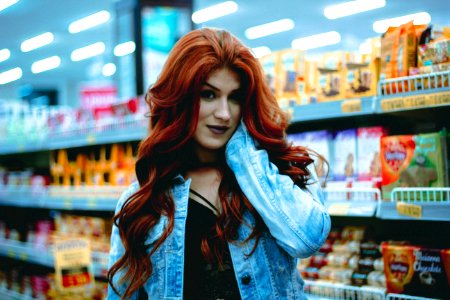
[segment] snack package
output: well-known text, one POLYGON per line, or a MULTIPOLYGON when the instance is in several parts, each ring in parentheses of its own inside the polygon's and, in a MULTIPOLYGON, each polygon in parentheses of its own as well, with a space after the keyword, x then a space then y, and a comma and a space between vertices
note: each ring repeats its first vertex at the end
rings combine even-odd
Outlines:
POLYGON ((340 100, 345 99, 346 64, 353 59, 353 53, 342 51, 335 51, 335 52, 324 53, 322 61, 318 68, 319 72, 318 89, 318 102, 340 100))
POLYGON ((263 68, 267 84, 268 84, 273 94, 277 97, 279 96, 279 79, 277 78, 277 74, 279 66, 279 57, 278 53, 271 53, 271 54, 261 57, 260 60, 261 64, 263 68))
POLYGON ((380 141, 381 137, 387 135, 388 129, 380 126, 374 127, 363 127, 357 129, 357 158, 358 180, 361 181, 377 181, 381 179, 380 145, 380 141))
POLYGON ((339 181, 343 181, 357 177, 357 162, 356 164, 357 152, 356 139, 357 133, 356 129, 349 129, 345 130, 336 132, 334 140, 334 146, 333 167, 332 167, 334 174, 333 179, 339 181))
POLYGON ((387 136, 381 138, 381 153, 382 183, 382 191, 383 199, 390 199, 390 193, 396 187, 441 187, 446 186, 446 162, 444 152, 446 148, 446 142, 442 133, 431 133, 427 134, 396 136, 387 136))
POLYGON ((379 77, 380 65, 380 58, 371 59, 370 56, 367 56, 368 60, 362 56, 361 60, 356 62, 347 64, 345 86, 345 98, 367 97, 377 95, 377 90, 379 77))
POLYGON ((399 293, 417 296, 432 297, 445 297, 449 295, 450 291, 448 282, 447 282, 443 263, 441 258, 440 249, 431 249, 415 246, 400 246, 383 243, 382 249, 384 264, 384 270, 386 278, 387 293, 399 293))
POLYGON ((288 49, 290 50, 283 50, 279 52, 279 67, 277 75, 281 89, 280 95, 282 98, 286 98, 293 101, 289 101, 290 106, 300 103, 300 95, 305 93, 305 87, 304 80, 299 80, 305 77, 305 52, 300 50, 288 49))
POLYGON ((320 131, 314 131, 302 133, 292 134, 288 134, 288 139, 294 143, 292 144, 303 146, 316 152, 322 156, 327 161, 329 165, 329 169, 327 169, 324 161, 318 158, 314 157, 315 161, 315 166, 318 177, 324 180, 327 175, 329 179, 333 175, 326 173, 333 171, 332 162, 332 133, 326 130, 322 130, 320 131))

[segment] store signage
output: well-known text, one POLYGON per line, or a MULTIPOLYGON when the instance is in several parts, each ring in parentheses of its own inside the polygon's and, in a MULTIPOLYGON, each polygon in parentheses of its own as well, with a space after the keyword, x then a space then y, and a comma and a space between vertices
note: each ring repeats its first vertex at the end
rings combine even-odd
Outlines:
POLYGON ((362 106, 361 99, 348 99, 350 100, 346 100, 342 101, 341 105, 341 109, 343 113, 348 113, 361 112, 362 110, 362 106))
POLYGON ((80 103, 82 108, 89 109, 101 107, 107 107, 113 104, 117 103, 117 88, 111 85, 105 86, 97 86, 83 86, 80 91, 81 95, 80 103))
POLYGON ((421 218, 422 216, 422 206, 416 204, 412 204, 401 202, 397 202, 396 209, 397 207, 397 212, 401 215, 402 215, 415 218, 421 218))
POLYGON ((92 270, 91 252, 90 247, 89 240, 82 238, 74 238, 70 239, 56 240, 54 246, 55 272, 55 279, 57 290, 63 294, 72 292, 81 291, 85 292, 90 290, 94 285, 94 276, 92 270))
POLYGON ((446 105, 450 105, 450 92, 444 92, 440 93, 424 94, 419 95, 399 97, 381 100, 381 109, 386 112, 389 111, 408 109, 420 108, 433 106, 446 105))

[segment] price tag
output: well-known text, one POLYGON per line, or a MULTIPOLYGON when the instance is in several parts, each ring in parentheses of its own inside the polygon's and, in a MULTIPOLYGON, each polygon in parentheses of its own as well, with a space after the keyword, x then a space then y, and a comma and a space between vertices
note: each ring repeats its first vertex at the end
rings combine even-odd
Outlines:
POLYGON ((72 200, 71 198, 63 198, 63 207, 66 209, 72 209, 73 205, 72 200))
POLYGON ((434 105, 445 105, 450 104, 450 92, 442 92, 444 93, 439 93, 431 94, 427 95, 427 104, 431 106, 434 105))
POLYGON ((28 254, 25 252, 21 252, 23 253, 20 253, 18 257, 19 257, 20 260, 24 261, 28 261, 28 254))
POLYGON ((8 250, 7 252, 7 256, 10 258, 15 258, 16 254, 13 250, 8 250))
POLYGON ((422 206, 416 204, 412 204, 401 202, 397 202, 396 207, 399 214, 411 217, 417 218, 421 218, 422 216, 422 206))
POLYGON ((331 204, 328 209, 328 213, 331 215, 348 215, 348 212, 350 208, 350 203, 333 203, 335 204, 331 204))
POLYGON ((87 144, 94 144, 96 142, 96 138, 95 135, 90 134, 88 135, 87 136, 87 144))
POLYGON ((87 207, 90 208, 95 208, 97 207, 97 203, 95 198, 88 198, 87 201, 87 207))
POLYGON ((403 99, 406 108, 416 108, 423 107, 427 106, 428 102, 428 98, 427 95, 415 95, 417 96, 412 96, 404 97, 403 99))
POLYGON ((406 108, 405 105, 404 99, 401 97, 399 98, 395 98, 385 99, 381 100, 381 108, 383 111, 387 111, 398 110, 406 108))
POLYGON ((341 105, 341 109, 343 113, 347 113, 360 112, 362 111, 362 108, 361 99, 352 99, 348 100, 344 100, 341 105))

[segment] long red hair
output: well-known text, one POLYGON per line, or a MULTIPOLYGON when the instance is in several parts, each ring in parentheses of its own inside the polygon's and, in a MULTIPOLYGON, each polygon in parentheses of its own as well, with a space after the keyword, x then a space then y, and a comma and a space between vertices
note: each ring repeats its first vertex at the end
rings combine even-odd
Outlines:
MULTIPOLYGON (((191 143, 198 119, 200 92, 210 73, 225 66, 239 74, 244 97, 241 108, 243 120, 251 136, 268 152, 270 160, 277 166, 282 174, 289 175, 298 186, 305 187, 309 174, 306 168, 312 161, 305 148, 289 144, 286 139, 285 130, 288 125, 288 118, 278 105, 266 82, 261 65, 248 48, 227 31, 207 28, 203 28, 189 32, 177 42, 169 55, 162 71, 156 82, 147 92, 146 99, 150 109, 150 134, 140 143, 136 165, 136 173, 141 188, 125 202, 120 212, 114 216, 114 223, 118 228, 126 253, 112 266, 108 273, 108 281, 113 286, 113 277, 118 271, 123 270, 122 282, 129 283, 122 297, 129 297, 146 282, 152 273, 151 256, 173 230, 175 204, 169 193, 173 178, 182 173, 189 164, 193 154, 191 143), (145 242, 147 233, 158 221, 161 215, 168 216, 168 223, 162 235, 148 254, 145 242)), ((223 180, 219 188, 222 210, 215 227, 215 238, 213 244, 203 241, 202 250, 207 258, 216 258, 221 262, 221 251, 228 241, 232 241, 238 228, 243 222, 243 214, 246 209, 254 216, 256 223, 251 234, 247 239, 256 238, 256 246, 264 226, 262 220, 241 191, 231 170, 226 165, 223 171, 223 180), (232 200, 226 200, 231 193, 232 200)))

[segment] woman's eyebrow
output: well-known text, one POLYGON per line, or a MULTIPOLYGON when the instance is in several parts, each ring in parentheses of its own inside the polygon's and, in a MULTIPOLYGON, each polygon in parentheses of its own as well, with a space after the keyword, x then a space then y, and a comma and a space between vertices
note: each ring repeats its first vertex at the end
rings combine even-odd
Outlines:
POLYGON ((207 82, 205 82, 204 85, 206 85, 213 89, 217 91, 220 91, 220 89, 211 84, 207 82))

